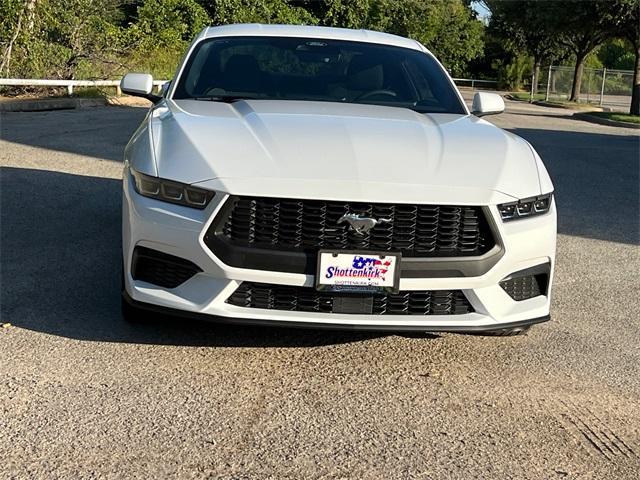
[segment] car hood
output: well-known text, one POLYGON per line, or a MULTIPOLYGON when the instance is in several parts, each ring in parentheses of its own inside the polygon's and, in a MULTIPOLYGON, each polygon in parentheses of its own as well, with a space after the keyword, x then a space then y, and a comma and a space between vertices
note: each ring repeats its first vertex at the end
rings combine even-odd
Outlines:
POLYGON ((298 101, 242 100, 230 104, 210 101, 181 100, 167 102, 150 115, 157 173, 161 177, 240 195, 270 196, 392 202, 433 202, 463 204, 492 203, 541 194, 536 163, 532 150, 524 140, 474 116, 446 114, 420 114, 408 109, 380 106, 298 101))

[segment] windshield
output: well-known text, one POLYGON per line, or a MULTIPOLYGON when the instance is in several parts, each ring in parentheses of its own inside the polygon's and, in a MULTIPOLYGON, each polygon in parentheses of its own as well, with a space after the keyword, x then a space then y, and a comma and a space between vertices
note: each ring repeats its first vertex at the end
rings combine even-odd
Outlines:
POLYGON ((466 114, 464 107, 442 69, 430 55, 415 50, 376 44, 336 40, 260 36, 262 37, 227 37, 204 40, 197 45, 188 60, 172 98, 223 101, 235 101, 239 99, 302 100, 373 104, 409 108, 422 113, 447 113, 466 114))

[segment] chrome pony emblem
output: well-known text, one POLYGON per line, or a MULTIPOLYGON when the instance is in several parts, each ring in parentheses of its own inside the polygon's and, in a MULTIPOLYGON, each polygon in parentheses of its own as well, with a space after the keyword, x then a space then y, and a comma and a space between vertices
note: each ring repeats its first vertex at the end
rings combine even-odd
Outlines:
POLYGON ((338 224, 345 222, 349 224, 350 228, 360 235, 364 235, 367 233, 377 225, 381 223, 390 223, 392 219, 386 218, 377 219, 353 213, 349 213, 344 215, 338 220, 338 224))

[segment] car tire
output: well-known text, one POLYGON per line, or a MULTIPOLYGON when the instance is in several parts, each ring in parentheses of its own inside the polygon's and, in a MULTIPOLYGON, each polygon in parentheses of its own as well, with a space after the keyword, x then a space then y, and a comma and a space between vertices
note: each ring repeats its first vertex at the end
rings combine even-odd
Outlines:
POLYGON ((497 330, 489 332, 485 332, 487 336, 515 336, 524 335, 530 330, 531 326, 525 326, 521 327, 497 330))

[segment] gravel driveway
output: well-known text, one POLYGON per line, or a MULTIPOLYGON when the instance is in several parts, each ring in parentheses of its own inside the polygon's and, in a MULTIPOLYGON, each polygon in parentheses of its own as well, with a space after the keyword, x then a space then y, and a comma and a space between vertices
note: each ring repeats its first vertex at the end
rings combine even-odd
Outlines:
POLYGON ((634 130, 594 125, 569 118, 559 111, 509 102, 508 113, 488 119, 530 140, 545 160, 555 183, 559 213, 558 259, 551 322, 534 328, 526 337, 507 338, 454 335, 394 335, 218 326, 179 321, 137 326, 126 325, 119 317, 120 179, 122 147, 145 113, 144 109, 120 107, 36 113, 7 113, 0 116, 1 214, 1 322, 12 324, 0 329, 0 478, 323 478, 384 479, 403 478, 553 478, 636 479, 640 468, 640 359, 639 138, 634 130))

